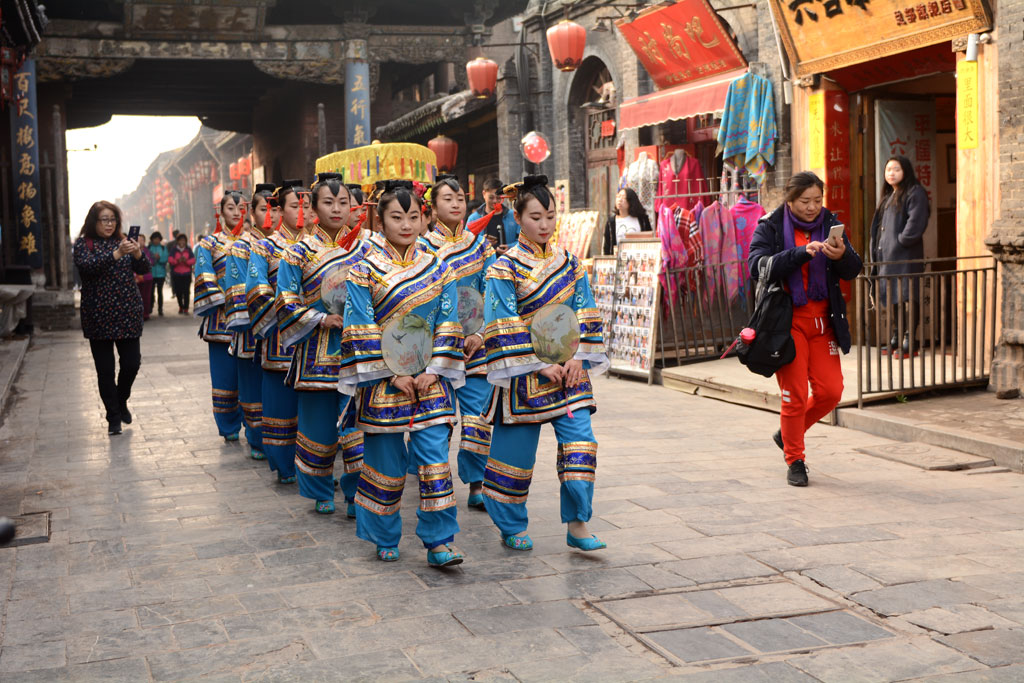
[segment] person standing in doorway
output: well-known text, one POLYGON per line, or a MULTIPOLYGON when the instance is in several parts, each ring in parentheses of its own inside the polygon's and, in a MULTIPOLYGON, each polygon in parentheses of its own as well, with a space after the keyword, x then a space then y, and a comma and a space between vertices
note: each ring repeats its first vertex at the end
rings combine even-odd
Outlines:
POLYGON ((623 240, 626 234, 640 232, 653 232, 648 215, 635 191, 627 187, 619 191, 615 200, 615 213, 607 219, 604 232, 604 241, 603 254, 613 256, 615 247, 623 240))
POLYGON ((74 262, 82 277, 81 304, 81 319, 83 334, 89 341, 96 370, 100 395, 105 408, 109 435, 122 433, 122 423, 131 424, 132 418, 127 406, 133 383, 141 365, 140 339, 143 327, 143 302, 134 276, 149 273, 150 262, 144 257, 140 243, 125 238, 122 232, 120 209, 110 202, 100 201, 91 206, 73 250, 74 262), (114 347, 120 357, 120 369, 115 382, 114 347))
POLYGON ((793 486, 808 486, 805 462, 804 436, 806 431, 836 407, 842 397, 843 383, 840 353, 849 353, 851 340, 845 302, 839 280, 853 280, 862 270, 862 262, 845 235, 834 246, 828 238, 831 227, 840 223, 835 215, 823 207, 824 183, 815 173, 804 171, 791 176, 784 188, 784 204, 760 220, 752 238, 748 262, 752 279, 783 283, 793 302, 791 334, 795 345, 795 359, 775 373, 782 394, 781 427, 772 437, 784 453, 789 470, 786 481, 793 486), (761 260, 773 256, 763 273, 761 260))
POLYGON ((173 252, 168 256, 168 263, 171 269, 172 292, 179 305, 179 314, 188 314, 192 276, 192 270, 196 260, 194 254, 188 244, 187 236, 179 232, 176 238, 173 252))
POLYGON ((893 353, 913 354, 916 350, 915 337, 916 328, 920 323, 917 303, 920 296, 920 279, 911 275, 924 272, 924 252, 923 237, 928 225, 931 211, 927 193, 916 177, 912 164, 908 158, 894 155, 887 162, 884 169, 885 184, 871 224, 871 260, 878 264, 877 275, 884 276, 878 281, 877 304, 888 307, 887 315, 893 323, 887 350, 893 353), (902 330, 903 334, 901 341, 898 334, 902 330))
MULTIPOLYGON (((159 316, 163 317, 163 289, 166 276, 166 269, 169 258, 167 247, 163 243, 162 233, 155 231, 150 235, 149 251, 152 259, 153 295, 159 316)), ((152 302, 149 309, 152 314, 152 302)))

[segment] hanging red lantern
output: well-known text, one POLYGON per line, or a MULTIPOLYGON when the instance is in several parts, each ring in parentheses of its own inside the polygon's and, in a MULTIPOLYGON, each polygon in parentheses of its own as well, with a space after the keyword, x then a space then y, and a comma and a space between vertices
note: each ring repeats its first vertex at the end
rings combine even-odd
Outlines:
POLYGON ((238 162, 238 166, 240 178, 251 175, 251 160, 248 156, 239 158, 238 162))
POLYGON ((241 176, 238 162, 229 164, 229 178, 232 180, 238 180, 241 176))
POLYGON ((581 63, 586 41, 586 31, 581 25, 566 19, 547 30, 547 40, 550 52, 555 65, 560 71, 573 71, 579 67, 581 63))
POLYGON ((458 151, 458 144, 452 139, 447 137, 442 134, 430 140, 427 144, 428 148, 435 153, 437 160, 437 169, 440 171, 450 171, 454 169, 456 163, 458 151))
POLYGON ((497 63, 485 57, 479 57, 466 63, 466 71, 469 84, 474 96, 478 98, 486 98, 494 96, 496 92, 496 83, 498 71, 497 63))

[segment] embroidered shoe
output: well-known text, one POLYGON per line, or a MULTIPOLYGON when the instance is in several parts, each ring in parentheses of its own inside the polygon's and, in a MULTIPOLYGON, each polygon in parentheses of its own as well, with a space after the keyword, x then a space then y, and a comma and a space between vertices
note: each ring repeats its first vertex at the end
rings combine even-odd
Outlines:
POLYGON ((593 551, 607 548, 607 544, 599 539, 593 534, 588 538, 580 538, 574 537, 571 533, 567 532, 566 542, 568 546, 585 551, 593 551))
POLYGON ((296 476, 281 476, 279 473, 278 478, 279 484, 294 484, 296 481, 296 476))
POLYGON ((484 494, 473 494, 468 497, 467 504, 468 509, 485 510, 484 494))
POLYGON ((250 455, 251 459, 255 460, 260 461, 266 460, 266 456, 261 450, 251 447, 250 450, 250 455))
POLYGON ((320 514, 333 514, 335 511, 335 505, 333 501, 327 500, 322 501, 316 501, 315 511, 320 514))
POLYGON ((458 550, 453 550, 450 545, 446 544, 443 546, 445 550, 437 552, 428 551, 427 555, 428 565, 436 567, 443 567, 454 566, 460 564, 464 561, 464 557, 458 550))
POLYGON ((792 486, 803 487, 808 486, 807 469, 804 460, 795 460, 789 467, 789 471, 787 477, 787 483, 792 486))
POLYGON ((774 433, 772 438, 774 442, 780 449, 780 450, 784 450, 784 443, 782 437, 781 428, 774 433))
POLYGON ((512 535, 503 537, 503 544, 510 549, 522 551, 528 551, 533 549, 533 542, 529 535, 520 536, 512 535))
POLYGON ((239 436, 238 431, 232 434, 228 434, 223 437, 226 442, 235 442, 239 441, 239 436))
POLYGON ((397 547, 388 548, 388 547, 377 546, 377 551, 376 551, 378 560, 386 562, 393 562, 399 560, 400 555, 399 550, 397 547))

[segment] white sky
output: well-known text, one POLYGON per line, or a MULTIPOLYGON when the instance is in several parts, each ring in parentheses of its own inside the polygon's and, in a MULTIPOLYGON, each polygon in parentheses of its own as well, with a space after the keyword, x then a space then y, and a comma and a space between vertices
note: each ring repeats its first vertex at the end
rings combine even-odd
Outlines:
POLYGON ((125 116, 114 115, 109 123, 97 127, 69 130, 66 134, 68 154, 70 213, 70 233, 77 236, 91 203, 101 200, 116 201, 118 197, 135 190, 146 170, 159 153, 185 145, 195 136, 201 125, 197 117, 125 116), (87 148, 91 151, 74 151, 87 148))

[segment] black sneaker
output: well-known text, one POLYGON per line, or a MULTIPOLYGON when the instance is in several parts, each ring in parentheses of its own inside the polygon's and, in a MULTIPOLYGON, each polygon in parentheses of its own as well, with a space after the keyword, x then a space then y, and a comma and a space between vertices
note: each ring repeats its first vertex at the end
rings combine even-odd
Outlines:
POLYGON ((112 436, 122 434, 122 430, 120 421, 115 420, 108 422, 108 435, 112 436))
POLYGON ((789 467, 789 471, 787 477, 788 484, 792 486, 805 487, 809 485, 806 466, 803 460, 795 460, 789 467))
POLYGON ((131 413, 126 407, 121 410, 121 422, 128 425, 132 424, 133 419, 131 413))
POLYGON ((782 436, 781 429, 778 429, 773 435, 773 440, 780 450, 784 450, 784 444, 782 436))

